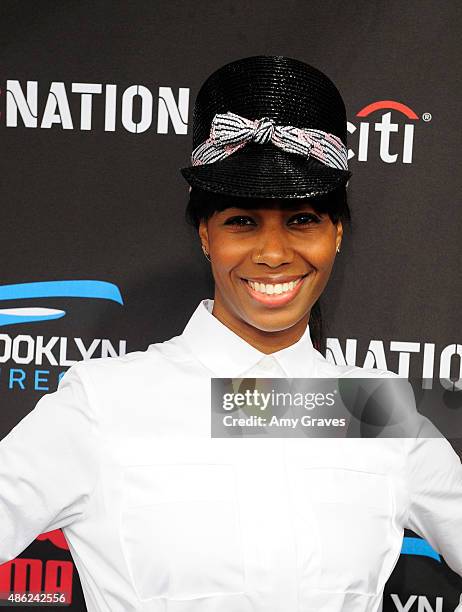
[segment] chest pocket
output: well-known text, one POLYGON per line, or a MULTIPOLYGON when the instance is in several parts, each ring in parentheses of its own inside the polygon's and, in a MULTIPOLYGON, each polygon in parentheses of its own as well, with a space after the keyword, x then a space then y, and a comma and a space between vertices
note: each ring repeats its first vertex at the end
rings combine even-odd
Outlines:
POLYGON ((380 592, 389 576, 398 557, 401 546, 402 536, 394 526, 393 521, 394 504, 393 491, 387 475, 340 468, 303 468, 302 473, 306 494, 305 499, 317 532, 320 549, 320 567, 315 586, 320 590, 346 592, 353 592, 365 595, 374 595, 380 592))
POLYGON ((124 495, 121 512, 121 534, 123 550, 132 579, 140 599, 145 600, 160 597, 175 599, 189 599, 210 595, 239 593, 244 591, 244 567, 242 553, 242 542, 238 516, 236 472, 234 465, 189 463, 185 464, 161 464, 124 467, 124 495))

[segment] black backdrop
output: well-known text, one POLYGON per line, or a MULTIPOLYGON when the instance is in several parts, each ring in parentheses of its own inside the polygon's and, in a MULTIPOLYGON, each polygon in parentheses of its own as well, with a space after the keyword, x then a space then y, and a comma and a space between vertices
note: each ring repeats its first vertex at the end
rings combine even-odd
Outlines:
MULTIPOLYGON (((180 333, 200 299, 213 296, 211 276, 194 232, 183 221, 188 188, 178 169, 190 163, 192 107, 202 80, 223 64, 252 54, 287 55, 310 63, 329 74, 344 96, 348 115, 351 180, 348 188, 354 226, 346 235, 323 301, 329 359, 385 368, 417 377, 460 380, 461 364, 460 299, 462 290, 460 131, 462 4, 452 1, 426 0, 415 2, 273 0, 125 1, 3 1, 0 5, 1 270, 0 287, 0 345, 1 435, 5 435, 45 392, 55 390, 59 375, 75 360, 137 350, 180 333), (93 284, 64 285, 58 281, 96 280, 93 284)), ((386 588, 384 610, 454 610, 462 590, 462 581, 412 533, 407 531, 401 558, 386 588)), ((72 559, 56 532, 35 541, 19 558, 41 560, 39 570, 45 580, 50 561, 72 559)), ((73 611, 85 609, 75 568, 73 572, 73 611)), ((0 586, 5 584, 7 567, 0 568, 0 586)))

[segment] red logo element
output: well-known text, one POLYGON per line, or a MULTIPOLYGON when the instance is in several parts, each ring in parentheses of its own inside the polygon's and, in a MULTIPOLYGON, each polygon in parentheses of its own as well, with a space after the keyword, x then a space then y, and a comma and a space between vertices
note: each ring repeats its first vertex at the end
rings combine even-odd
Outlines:
POLYGON ((419 119, 418 115, 409 107, 407 105, 391 100, 383 100, 374 102, 366 106, 357 113, 357 117, 366 117, 370 114, 376 111, 381 110, 388 109, 395 110, 404 114, 407 118, 415 120, 415 119, 419 119))
POLYGON ((68 604, 72 603, 73 565, 72 561, 49 560, 45 562, 39 559, 17 558, 1 565, 0 566, 0 593, 63 593, 68 604))
POLYGON ((36 538, 39 541, 43 541, 48 540, 57 547, 65 550, 69 550, 68 544, 61 530, 57 529, 52 531, 41 534, 36 538))

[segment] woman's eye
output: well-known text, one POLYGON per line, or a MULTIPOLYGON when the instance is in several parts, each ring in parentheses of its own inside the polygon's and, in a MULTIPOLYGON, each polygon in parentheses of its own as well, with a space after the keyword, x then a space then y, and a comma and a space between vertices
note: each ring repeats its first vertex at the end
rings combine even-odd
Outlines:
POLYGON ((302 225, 314 223, 320 223, 321 219, 316 215, 311 213, 302 213, 298 215, 297 215, 291 219, 294 219, 300 222, 295 224, 297 225, 302 225))
POLYGON ((246 221, 250 221, 253 222, 251 218, 247 216, 235 216, 226 220, 225 223, 227 225, 236 225, 240 226, 247 225, 246 221))
MULTIPOLYGON (((320 223, 321 219, 316 215, 312 213, 301 213, 294 216, 290 219, 289 224, 302 225, 309 225, 313 223, 320 223)), ((255 221, 249 216, 236 215, 227 219, 225 222, 225 225, 230 225, 240 227, 252 225, 255 225, 255 221)))

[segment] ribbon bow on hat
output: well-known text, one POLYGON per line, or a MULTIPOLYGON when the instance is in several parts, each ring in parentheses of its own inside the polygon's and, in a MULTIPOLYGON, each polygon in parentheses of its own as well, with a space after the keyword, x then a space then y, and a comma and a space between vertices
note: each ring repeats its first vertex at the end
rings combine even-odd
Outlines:
POLYGON ((215 114, 211 126, 210 135, 208 139, 193 150, 191 158, 193 166, 213 163, 224 159, 250 142, 265 144, 271 142, 284 151, 301 155, 307 158, 313 157, 322 163, 333 168, 348 170, 348 155, 347 150, 341 139, 334 135, 317 129, 301 128, 275 125, 274 120, 264 117, 258 120, 251 120, 231 112, 221 114, 215 114))

